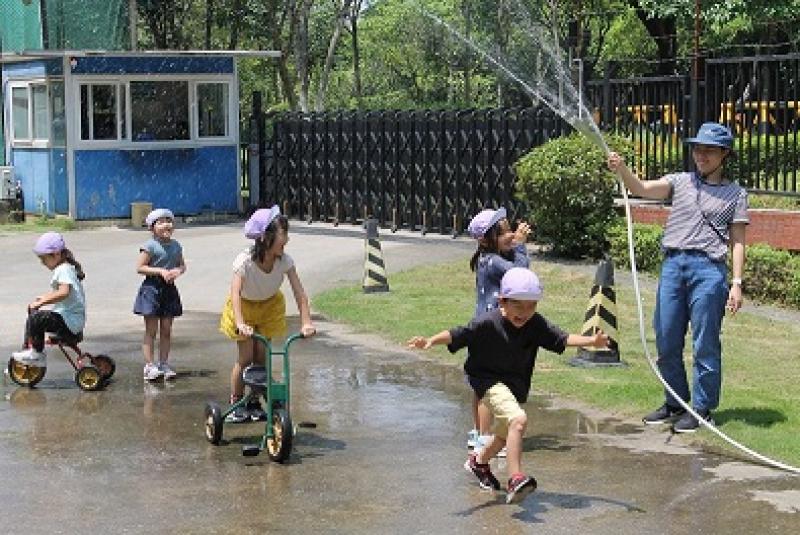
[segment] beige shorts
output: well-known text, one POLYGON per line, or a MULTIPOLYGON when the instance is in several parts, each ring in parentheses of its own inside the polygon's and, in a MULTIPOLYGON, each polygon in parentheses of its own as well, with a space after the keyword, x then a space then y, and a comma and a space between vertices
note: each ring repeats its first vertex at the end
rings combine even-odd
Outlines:
POLYGON ((503 439, 507 438, 509 424, 515 418, 521 416, 525 416, 525 412, 520 406, 515 397, 508 387, 502 383, 497 383, 487 390, 482 400, 485 405, 489 408, 494 417, 493 433, 498 437, 503 439))

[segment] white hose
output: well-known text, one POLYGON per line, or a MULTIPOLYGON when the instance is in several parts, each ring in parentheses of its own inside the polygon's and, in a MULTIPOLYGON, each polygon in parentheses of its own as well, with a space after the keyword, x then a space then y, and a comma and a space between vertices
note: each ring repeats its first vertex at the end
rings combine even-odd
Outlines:
POLYGON ((634 248, 633 229, 629 200, 625 185, 621 181, 626 214, 627 234, 632 277, 638 314, 640 339, 648 362, 652 371, 676 401, 705 427, 736 448, 767 465, 800 475, 800 468, 792 466, 765 456, 753 450, 734 440, 696 413, 691 406, 681 399, 664 379, 660 373, 648 349, 645 333, 643 308, 637 273, 634 248))

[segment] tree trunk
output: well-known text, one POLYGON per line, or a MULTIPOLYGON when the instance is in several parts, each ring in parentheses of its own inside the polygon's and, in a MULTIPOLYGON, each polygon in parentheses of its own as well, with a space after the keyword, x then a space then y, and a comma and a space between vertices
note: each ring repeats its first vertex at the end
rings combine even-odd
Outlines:
POLYGON ((243 0, 234 0, 232 11, 231 32, 228 50, 235 50, 238 44, 239 34, 241 23, 244 13, 243 0))
POLYGON ((212 24, 213 26, 214 0, 206 0, 205 27, 205 50, 211 50, 212 24))
POLYGON ((658 59, 658 74, 663 75, 674 74, 676 69, 676 20, 674 17, 664 18, 649 18, 647 12, 640 8, 637 0, 628 0, 628 2, 636 11, 637 16, 645 27, 648 33, 653 39, 657 47, 658 59))
POLYGON ((300 84, 299 97, 299 105, 301 110, 306 114, 309 110, 309 59, 308 36, 308 29, 309 15, 313 0, 301 0, 300 7, 296 20, 295 55, 295 60, 298 80, 300 84))
POLYGON ((295 89, 295 80, 288 67, 288 49, 291 45, 294 21, 294 2, 286 2, 281 13, 277 5, 277 0, 269 0, 269 7, 266 11, 266 26, 271 36, 273 49, 281 52, 280 57, 276 59, 278 76, 283 96, 292 111, 297 109, 297 99, 295 89), (282 29, 287 18, 291 21, 289 25, 290 33, 287 45, 283 42, 282 29), (280 21, 277 17, 280 12, 280 21))
POLYGON ((363 93, 361 76, 360 55, 360 51, 358 37, 358 20, 361 9, 362 0, 357 0, 353 5, 353 7, 350 18, 351 24, 352 45, 353 65, 354 87, 354 95, 359 109, 362 104, 363 93))
POLYGON ((315 111, 319 112, 324 110, 326 96, 330 73, 332 67, 336 49, 345 21, 349 15, 351 0, 342 0, 341 8, 338 11, 338 15, 334 24, 334 29, 330 39, 325 62, 319 81, 315 105, 315 111))

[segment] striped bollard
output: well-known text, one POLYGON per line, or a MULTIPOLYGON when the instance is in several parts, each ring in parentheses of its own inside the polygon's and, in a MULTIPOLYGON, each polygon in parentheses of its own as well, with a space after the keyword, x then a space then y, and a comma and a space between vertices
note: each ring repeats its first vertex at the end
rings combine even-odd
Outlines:
POLYGON ((619 366, 626 365, 620 359, 618 343, 616 300, 614 288, 614 268, 611 259, 601 260, 597 270, 581 334, 587 336, 593 336, 599 329, 609 336, 609 348, 582 347, 578 349, 577 356, 570 360, 570 365, 582 367, 619 366))
POLYGON ((364 293, 387 292, 389 291, 388 281, 386 273, 384 261, 378 236, 378 220, 370 218, 365 221, 366 234, 365 247, 365 255, 364 276, 362 288, 364 293))

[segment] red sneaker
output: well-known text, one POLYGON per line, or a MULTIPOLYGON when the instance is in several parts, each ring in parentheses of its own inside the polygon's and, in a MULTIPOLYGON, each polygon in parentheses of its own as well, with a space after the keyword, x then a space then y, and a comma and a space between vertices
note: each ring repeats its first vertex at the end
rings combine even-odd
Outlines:
POLYGON ((509 504, 516 501, 521 501, 528 494, 534 491, 537 487, 537 481, 533 477, 522 474, 516 474, 508 480, 506 502, 509 504))

